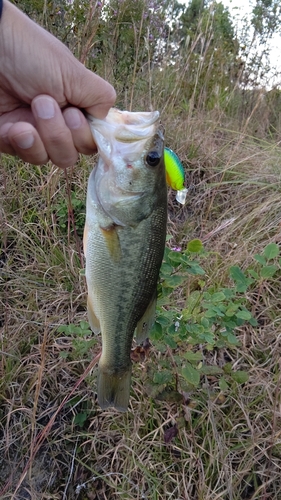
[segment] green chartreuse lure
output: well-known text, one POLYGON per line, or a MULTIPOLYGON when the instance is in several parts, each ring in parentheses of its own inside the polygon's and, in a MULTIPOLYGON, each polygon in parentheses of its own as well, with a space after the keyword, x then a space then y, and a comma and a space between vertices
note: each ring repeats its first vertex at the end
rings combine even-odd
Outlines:
POLYGON ((164 152, 164 159, 166 174, 166 179, 168 186, 177 191, 176 199, 180 204, 185 204, 187 192, 188 190, 184 187, 185 175, 183 166, 178 157, 171 149, 165 147, 164 152))

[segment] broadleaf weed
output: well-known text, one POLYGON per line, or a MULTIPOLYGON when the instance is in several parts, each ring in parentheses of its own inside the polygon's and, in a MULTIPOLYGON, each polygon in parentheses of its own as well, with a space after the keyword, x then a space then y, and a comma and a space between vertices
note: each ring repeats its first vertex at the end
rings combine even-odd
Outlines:
POLYGON ((59 326, 57 330, 60 333, 64 333, 66 336, 71 338, 71 342, 72 348, 69 350, 61 351, 60 356, 63 358, 70 358, 71 360, 75 360, 83 358, 88 354, 93 346, 96 345, 97 341, 92 332, 87 321, 80 321, 79 325, 72 324, 64 325, 59 326))
POLYGON ((160 273, 159 297, 156 320, 151 332, 151 338, 159 352, 165 353, 170 348, 173 352, 173 364, 169 369, 164 361, 163 370, 154 375, 152 383, 161 387, 161 393, 166 386, 177 385, 178 380, 183 390, 199 387, 201 376, 206 375, 218 376, 221 380, 220 385, 221 390, 226 390, 228 386, 227 377, 240 384, 248 381, 248 373, 242 370, 236 371, 226 363, 223 367, 206 364, 204 353, 224 348, 233 349, 239 345, 239 339, 237 335, 247 323, 255 327, 258 323, 251 311, 251 305, 248 298, 250 291, 260 287, 265 281, 273 278, 280 269, 279 246, 273 242, 267 245, 262 253, 254 256, 255 264, 244 271, 238 266, 230 266, 229 271, 229 286, 224 286, 212 284, 207 284, 206 274, 201 264, 201 260, 211 258, 211 252, 206 252, 197 240, 188 244, 186 250, 166 248, 163 262, 160 273), (173 309, 173 294, 178 292, 185 295, 185 286, 191 275, 198 277, 194 290, 186 294, 184 306, 179 310, 173 309))
MULTIPOLYGON (((86 211, 84 195, 82 199, 80 199, 75 191, 71 191, 71 207, 72 207, 75 224, 76 231, 78 236, 82 238, 85 222, 85 213, 86 211)), ((56 214, 58 225, 62 232, 67 234, 67 232, 69 221, 69 206, 67 198, 63 198, 60 202, 56 204, 54 208, 56 214)))

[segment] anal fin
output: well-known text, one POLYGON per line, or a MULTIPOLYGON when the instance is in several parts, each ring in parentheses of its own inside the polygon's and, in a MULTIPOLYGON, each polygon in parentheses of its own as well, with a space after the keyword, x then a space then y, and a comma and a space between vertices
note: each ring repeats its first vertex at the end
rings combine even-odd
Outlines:
POLYGON ((99 319, 97 317, 94 311, 94 309, 92 301, 89 295, 88 294, 87 305, 87 310, 89 323, 92 330, 95 334, 97 334, 101 331, 99 319))
POLYGON ((149 335, 149 331, 150 331, 155 320, 156 300, 156 292, 155 292, 143 316, 139 322, 138 323, 135 331, 136 339, 137 344, 140 344, 145 341, 145 340, 149 335))
POLYGON ((88 225, 85 223, 83 235, 83 247, 84 255, 86 255, 87 249, 88 233, 88 225))

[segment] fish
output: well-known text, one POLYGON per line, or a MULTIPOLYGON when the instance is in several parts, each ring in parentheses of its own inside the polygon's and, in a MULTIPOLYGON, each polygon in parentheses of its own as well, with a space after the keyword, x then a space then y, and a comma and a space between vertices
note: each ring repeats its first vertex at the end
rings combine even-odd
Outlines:
POLYGON ((129 403, 132 371, 131 351, 134 334, 138 343, 144 342, 154 322, 159 272, 165 248, 167 217, 167 190, 164 157, 164 129, 160 122, 160 115, 158 111, 148 112, 129 112, 111 108, 105 120, 87 116, 94 140, 97 145, 99 156, 97 165, 90 174, 88 181, 85 224, 83 241, 86 264, 85 273, 88 292, 87 305, 89 325, 95 334, 101 332, 102 342, 102 351, 98 366, 97 385, 97 396, 99 405, 103 409, 113 407, 122 412, 127 411, 129 403))

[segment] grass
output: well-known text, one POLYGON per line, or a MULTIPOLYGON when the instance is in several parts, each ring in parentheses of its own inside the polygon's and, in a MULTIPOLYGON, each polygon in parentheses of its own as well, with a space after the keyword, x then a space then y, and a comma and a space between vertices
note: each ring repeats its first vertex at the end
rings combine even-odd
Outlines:
MULTIPOLYGON (((86 318, 86 293, 84 277, 81 272, 83 261, 79 222, 75 233, 71 224, 64 224, 57 214, 65 211, 67 221, 73 219, 68 204, 74 193, 79 213, 74 213, 74 221, 81 220, 87 179, 93 160, 82 158, 80 164, 66 175, 51 164, 36 168, 11 157, 2 157, 0 171, 2 182, 1 230, 0 431, 0 498, 4 500, 37 499, 99 499, 258 500, 281 499, 280 370, 280 277, 261 283, 259 289, 252 290, 248 298, 253 312, 258 321, 258 327, 243 327, 239 333, 240 346, 233 350, 222 349, 207 353, 213 365, 223 366, 230 361, 235 369, 249 372, 249 382, 239 385, 234 380, 223 391, 216 376, 205 376, 199 388, 183 394, 183 400, 176 403, 150 397, 147 378, 164 356, 172 364, 171 351, 162 354, 152 347, 148 359, 135 364, 130 409, 125 415, 98 409, 95 392, 96 365, 86 372, 90 362, 100 351, 100 340, 78 357, 72 337, 58 330, 60 325, 78 324, 86 318), (168 432, 176 434, 169 443, 168 432)), ((170 243, 184 245, 193 238, 200 237, 213 256, 207 264, 208 282, 226 283, 229 265, 237 264, 244 268, 253 264, 253 255, 261 251, 268 242, 280 242, 280 144, 254 138, 223 123, 210 114, 203 119, 199 114, 188 121, 165 116, 167 143, 180 154, 187 172, 187 183, 191 187, 185 208, 178 207, 171 192, 169 198, 169 232, 173 237, 170 243)))
MULTIPOLYGON (((257 327, 246 326, 239 329, 240 344, 238 348, 209 351, 197 345, 208 364, 225 368, 231 362, 233 369, 247 371, 250 379, 243 385, 232 379, 223 387, 216 375, 202 377, 199 388, 184 391, 180 402, 168 401, 153 393, 150 381, 164 361, 167 367, 173 366, 174 352, 169 348, 163 353, 152 347, 147 358, 135 364, 129 411, 125 414, 100 410, 95 399, 96 361, 100 351, 100 338, 93 344, 86 334, 81 338, 64 326, 75 324, 77 330, 86 317, 86 289, 83 274, 82 234, 87 178, 95 160, 82 157, 78 165, 65 173, 51 164, 35 167, 4 155, 0 163, 0 500, 113 500, 117 499, 178 500, 281 500, 280 367, 281 336, 280 313, 280 273, 269 280, 262 280, 247 293, 248 306, 259 323, 257 327)), ((189 192, 186 206, 180 207, 169 192, 169 223, 170 245, 184 247, 192 238, 200 238, 210 253, 204 264, 207 285, 229 286, 229 266, 238 265, 243 269, 254 266, 254 254, 261 253, 269 242, 281 243, 280 212, 280 132, 275 129, 278 92, 271 104, 263 91, 226 94, 224 81, 216 81, 225 73, 216 71, 214 83, 209 77, 210 62, 217 51, 202 56, 198 66, 195 47, 184 47, 174 66, 168 64, 169 54, 163 72, 152 64, 152 48, 142 54, 142 42, 147 33, 140 30, 133 38, 135 60, 131 68, 125 61, 126 78, 121 73, 121 57, 109 46, 100 57, 100 65, 92 68, 114 84, 118 92, 118 106, 146 110, 152 107, 161 110, 167 145, 178 153, 185 167, 189 192), (222 98, 231 110, 227 115, 221 108, 222 98), (139 68, 135 54, 140 54, 139 68), (114 80, 114 69, 120 80, 114 80), (268 138, 270 129, 274 137, 268 138)), ((83 36, 69 29, 70 40, 65 37, 56 11, 45 25, 68 44, 83 61, 99 65, 99 58, 90 58, 90 49, 97 32, 97 14, 91 10, 79 17, 80 3, 70 26, 79 26, 83 36)), ((175 307, 180 311, 190 290, 196 285, 192 276, 186 288, 174 295, 175 307)), ((120 25, 116 22, 108 38, 114 48, 117 43, 120 25)), ((101 43, 108 42, 102 28, 101 43)), ((199 24, 198 38, 204 37, 199 24)))

